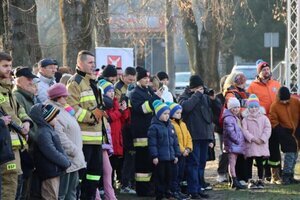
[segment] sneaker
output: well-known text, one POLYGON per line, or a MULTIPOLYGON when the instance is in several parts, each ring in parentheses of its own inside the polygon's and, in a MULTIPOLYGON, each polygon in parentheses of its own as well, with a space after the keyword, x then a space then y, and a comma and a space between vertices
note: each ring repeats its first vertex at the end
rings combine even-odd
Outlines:
POLYGON ((191 200, 200 200, 203 198, 198 194, 191 194, 190 197, 191 200))
POLYGON ((179 200, 185 200, 189 199, 189 196, 185 195, 180 192, 174 192, 172 195, 172 199, 179 200))
POLYGON ((207 194, 203 191, 199 192, 198 195, 202 198, 209 198, 209 195, 207 194))
POLYGON ((248 189, 258 189, 258 188, 255 181, 251 179, 250 181, 249 179, 248 189))
POLYGON ((243 181, 245 180, 241 180, 239 181, 241 185, 246 186, 248 185, 247 182, 243 181))
POLYGON ((123 187, 125 188, 121 188, 120 193, 123 194, 136 194, 136 191, 132 189, 129 187, 123 187))
POLYGON ((226 174, 218 174, 217 178, 216 179, 217 182, 219 183, 228 182, 228 180, 226 174))
POLYGON ((264 189, 264 182, 260 179, 259 178, 256 182, 256 185, 258 189, 264 189))
POLYGON ((213 189, 211 185, 209 184, 211 183, 204 182, 203 187, 201 189, 202 191, 207 190, 212 190, 213 189))
POLYGON ((281 179, 276 179, 272 178, 270 182, 272 184, 279 185, 283 184, 282 183, 281 179))

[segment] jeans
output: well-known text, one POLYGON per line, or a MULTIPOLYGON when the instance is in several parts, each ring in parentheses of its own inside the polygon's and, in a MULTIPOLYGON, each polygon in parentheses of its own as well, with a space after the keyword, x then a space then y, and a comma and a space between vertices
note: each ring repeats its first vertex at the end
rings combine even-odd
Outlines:
POLYGON ((184 177, 185 169, 186 157, 182 156, 181 155, 178 159, 178 163, 172 165, 172 174, 171 191, 174 192, 179 192, 181 191, 180 187, 180 183, 183 181, 184 177))
POLYGON ((207 155, 209 140, 193 140, 193 150, 187 159, 187 171, 188 169, 187 182, 188 186, 187 188, 189 193, 192 194, 196 194, 200 192, 201 192, 201 179, 204 175, 204 171, 206 164, 207 155))

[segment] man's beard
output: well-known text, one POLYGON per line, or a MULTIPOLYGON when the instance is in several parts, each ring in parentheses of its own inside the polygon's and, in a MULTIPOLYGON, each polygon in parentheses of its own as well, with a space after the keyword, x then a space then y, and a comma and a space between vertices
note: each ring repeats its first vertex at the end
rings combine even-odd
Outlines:
POLYGON ((0 72, 0 78, 3 79, 11 79, 12 77, 12 71, 5 73, 0 72))

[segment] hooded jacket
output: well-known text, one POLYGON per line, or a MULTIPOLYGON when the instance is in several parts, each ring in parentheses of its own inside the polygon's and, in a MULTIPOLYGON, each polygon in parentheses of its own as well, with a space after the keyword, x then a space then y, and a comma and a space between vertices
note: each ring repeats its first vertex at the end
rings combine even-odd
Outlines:
POLYGON ((171 119, 171 122, 175 130, 177 136, 180 149, 181 153, 183 153, 185 149, 189 148, 191 152, 193 149, 192 139, 190 134, 185 123, 180 119, 180 120, 175 119, 171 119))
POLYGON ((37 173, 40 177, 43 180, 55 177, 62 175, 65 171, 71 164, 66 155, 61 145, 59 137, 52 126, 43 119, 42 114, 42 104, 37 104, 32 107, 30 114, 31 117, 38 126, 38 130, 36 134, 36 140, 33 145, 34 145, 33 156, 36 169, 37 173))
POLYGON ((239 121, 238 117, 234 116, 230 110, 226 109, 223 113, 223 132, 224 144, 224 148, 225 152, 231 153, 244 154, 245 150, 245 139, 242 130, 241 125, 239 125, 239 121))
POLYGON ((177 137, 173 126, 169 119, 167 122, 163 122, 159 120, 155 115, 152 119, 151 124, 148 131, 148 143, 150 156, 153 158, 158 158, 160 162, 161 161, 170 161, 175 159, 175 157, 179 157, 181 154, 179 148, 177 137))

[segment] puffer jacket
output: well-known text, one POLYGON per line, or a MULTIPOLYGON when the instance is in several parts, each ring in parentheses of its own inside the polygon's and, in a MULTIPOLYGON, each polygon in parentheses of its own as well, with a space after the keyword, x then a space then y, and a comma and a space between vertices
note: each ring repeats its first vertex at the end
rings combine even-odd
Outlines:
POLYGON ((243 133, 245 137, 246 141, 245 157, 259 157, 263 156, 266 157, 270 156, 269 147, 269 139, 271 135, 271 125, 269 119, 264 115, 263 111, 259 110, 258 112, 254 114, 250 114, 247 109, 243 114, 242 127, 243 133), (263 142, 263 144, 259 145, 254 142, 250 141, 254 138, 261 139, 263 142))
POLYGON ((36 135, 36 140, 33 145, 34 145, 33 156, 36 169, 38 176, 43 180, 55 177, 62 175, 65 171, 71 164, 61 145, 59 137, 52 126, 46 122, 42 116, 42 104, 37 104, 32 107, 30 112, 30 116, 35 123, 36 123, 38 127, 38 131, 36 135))
POLYGON ((170 161, 175 159, 175 157, 179 157, 181 154, 179 148, 177 137, 173 127, 170 121, 164 122, 160 121, 156 116, 154 116, 151 122, 151 126, 149 127, 148 134, 148 144, 150 156, 153 158, 158 158, 160 162, 161 161, 170 161))
POLYGON ((81 132, 80 127, 74 116, 73 116, 68 112, 67 112, 61 104, 57 102, 51 100, 47 100, 46 103, 48 103, 54 106, 60 110, 60 112, 57 116, 57 122, 55 126, 55 130, 60 138, 61 144, 64 150, 72 164, 71 165, 66 171, 68 173, 74 172, 86 167, 86 165, 84 155, 82 149, 83 144, 82 143, 81 132))
POLYGON ((234 116, 230 110, 226 109, 223 113, 223 130, 224 146, 224 150, 229 153, 244 154, 245 152, 245 140, 240 123, 238 117, 234 116))
POLYGON ((192 139, 190 134, 185 123, 180 119, 180 120, 175 119, 171 119, 171 122, 175 130, 175 132, 177 136, 180 149, 180 152, 183 153, 185 149, 189 148, 191 152, 193 149, 192 139))

